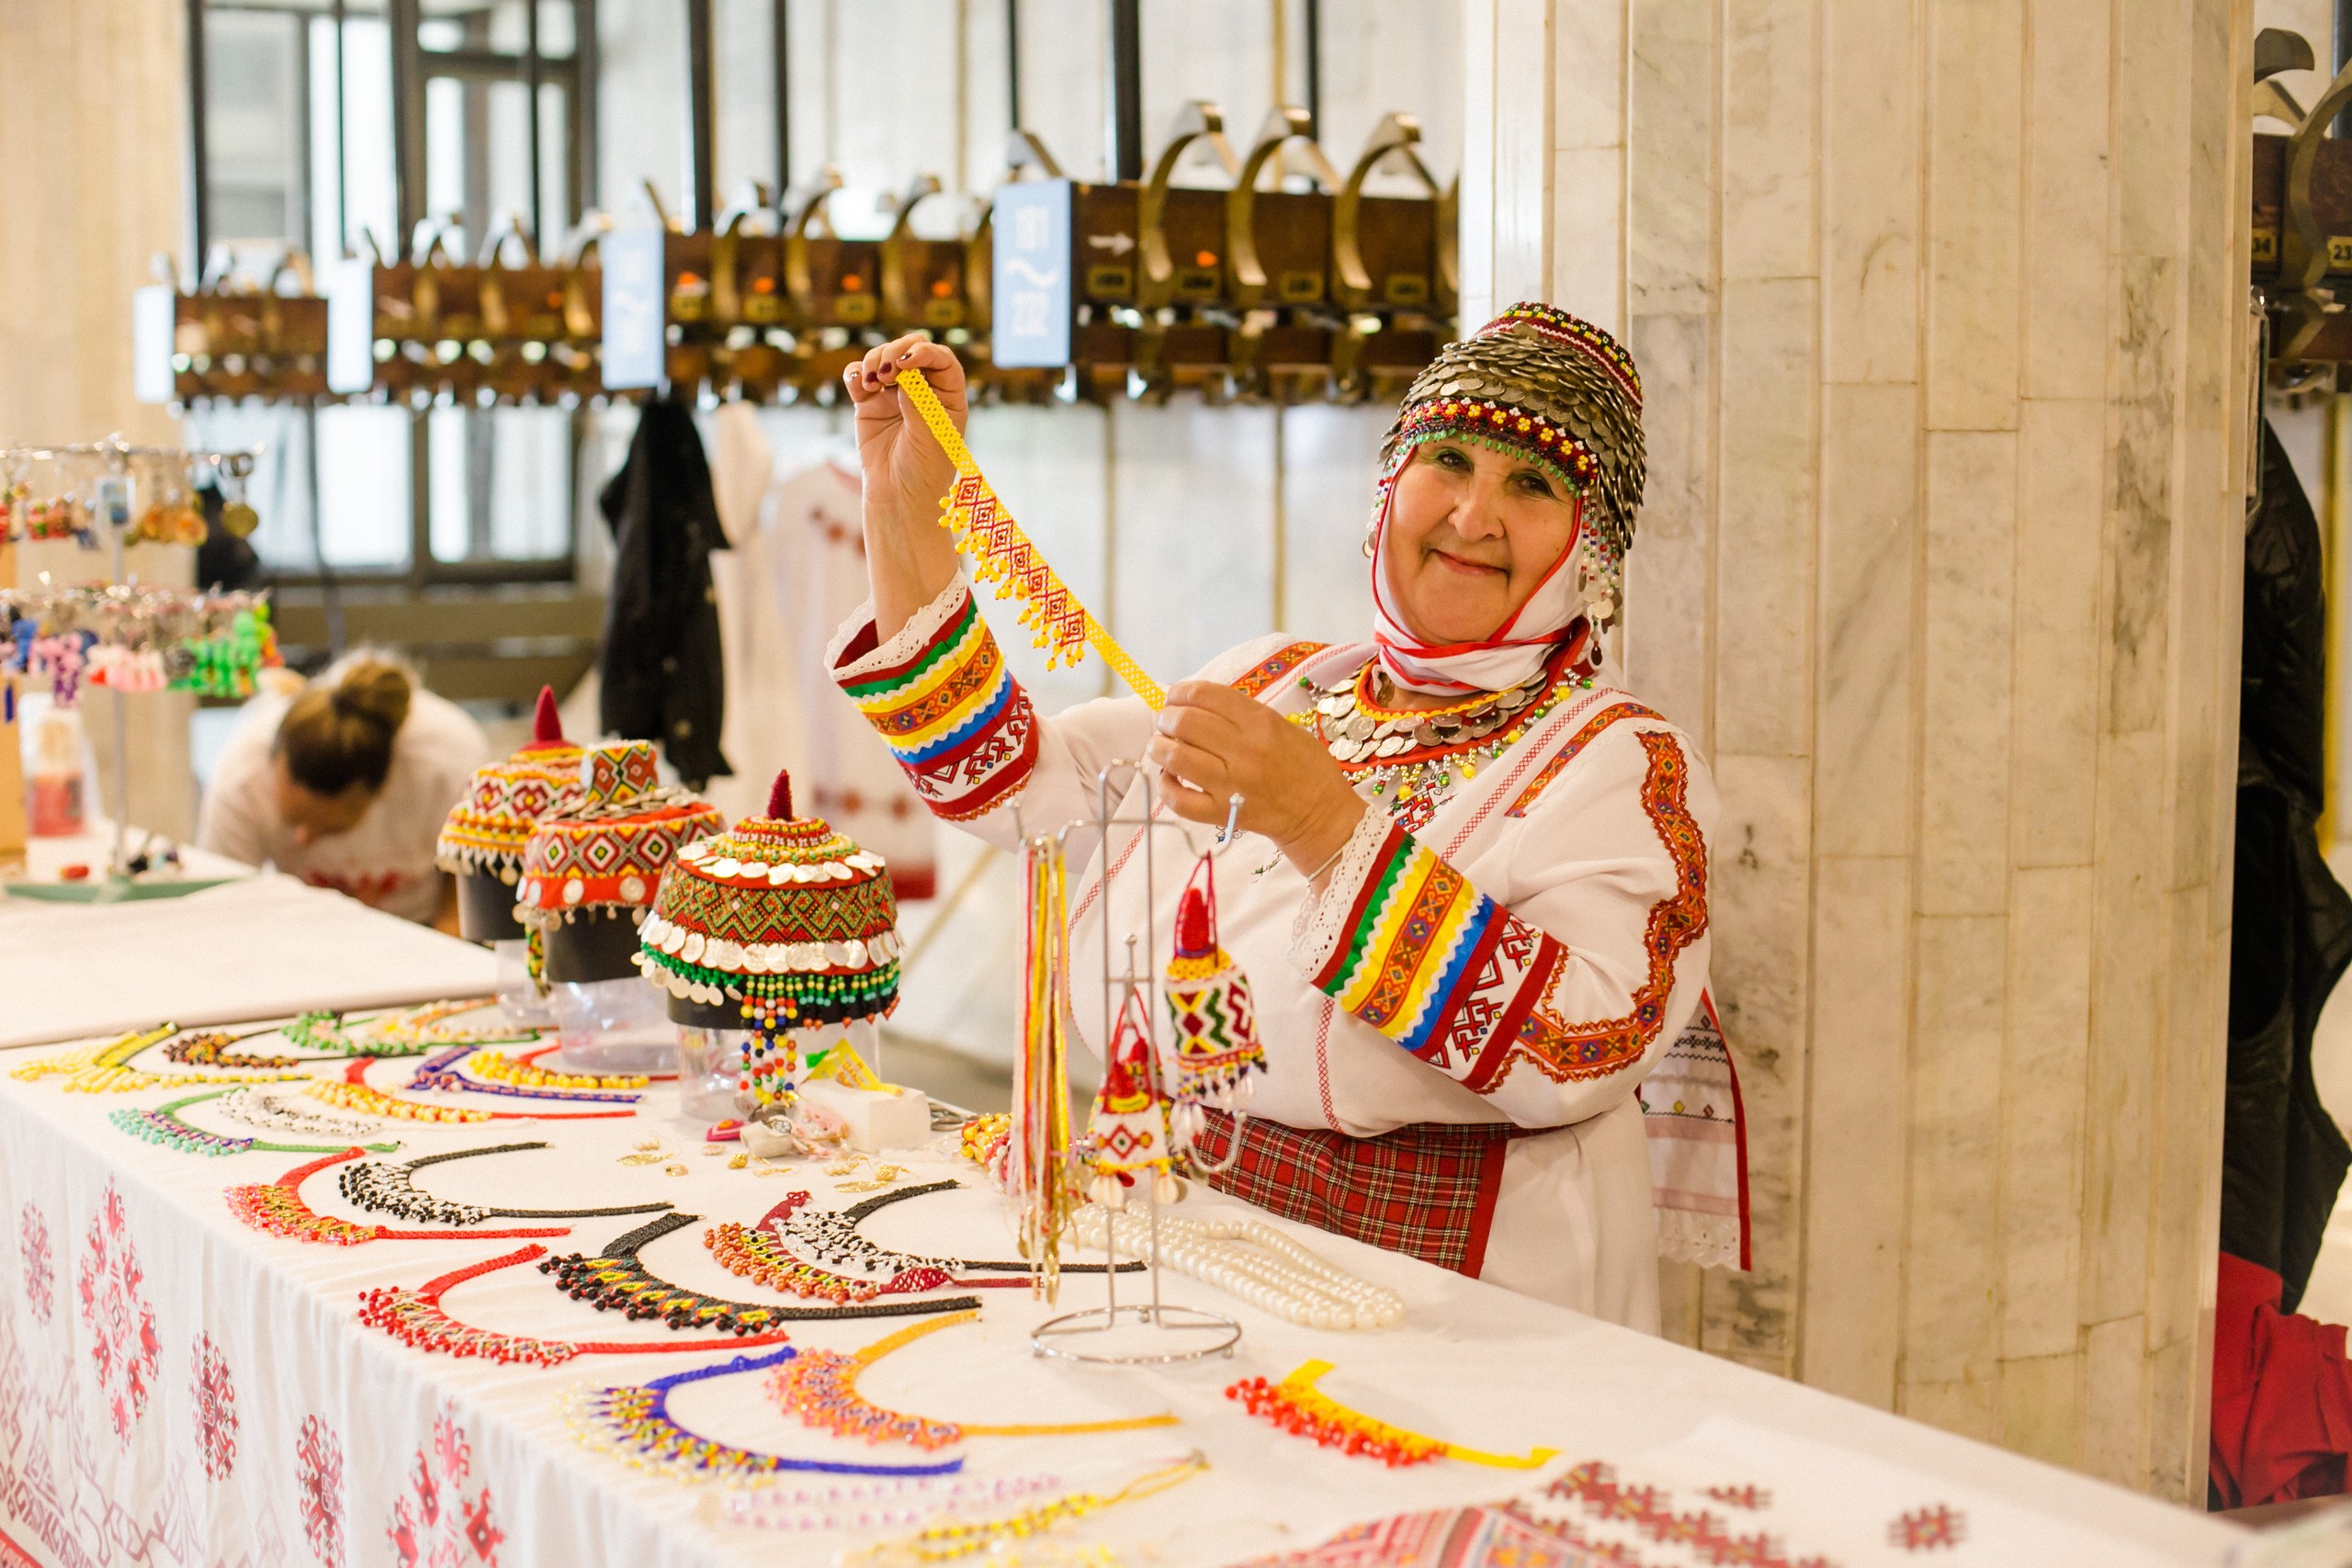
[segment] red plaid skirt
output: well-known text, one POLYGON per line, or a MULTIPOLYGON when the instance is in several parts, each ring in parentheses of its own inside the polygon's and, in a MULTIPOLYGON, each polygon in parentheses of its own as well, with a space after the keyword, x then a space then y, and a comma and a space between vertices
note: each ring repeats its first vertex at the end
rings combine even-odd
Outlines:
MULTIPOLYGON (((1203 1178, 1213 1189, 1247 1201, 1277 1214, 1476 1278, 1481 1273, 1508 1144, 1531 1131, 1505 1124, 1411 1124, 1374 1137, 1359 1138, 1326 1129, 1300 1129, 1252 1118, 1242 1123, 1240 1156, 1228 1170, 1203 1178)), ((1231 1145, 1234 1119, 1212 1109, 1196 1141, 1204 1162, 1222 1165, 1231 1145)))

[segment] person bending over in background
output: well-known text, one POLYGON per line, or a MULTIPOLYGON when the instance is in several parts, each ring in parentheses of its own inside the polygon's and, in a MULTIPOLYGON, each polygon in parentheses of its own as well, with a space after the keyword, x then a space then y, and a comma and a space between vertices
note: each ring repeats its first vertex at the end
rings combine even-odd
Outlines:
POLYGON ((352 654, 291 695, 266 694, 254 699, 224 751, 201 807, 198 840, 202 848, 254 865, 266 864, 414 921, 454 929, 454 887, 434 864, 435 834, 491 749, 481 727, 458 706, 425 690, 406 669, 379 655, 352 654))

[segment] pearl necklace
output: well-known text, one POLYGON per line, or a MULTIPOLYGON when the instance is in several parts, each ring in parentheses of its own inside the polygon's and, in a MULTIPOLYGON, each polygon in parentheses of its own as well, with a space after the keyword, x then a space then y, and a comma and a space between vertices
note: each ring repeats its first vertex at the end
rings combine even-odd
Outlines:
POLYGON ((259 1089, 248 1087, 233 1089, 220 1100, 216 1108, 226 1119, 262 1129, 322 1138, 340 1139, 345 1145, 359 1143, 374 1135, 379 1130, 373 1120, 329 1116, 288 1104, 259 1089))
MULTIPOLYGON (((1322 1329, 1374 1329, 1393 1327, 1404 1318, 1404 1302, 1396 1293, 1331 1266, 1266 1223, 1250 1220, 1202 1220, 1163 1214, 1159 1221, 1159 1258, 1163 1265, 1224 1291, 1285 1321, 1322 1329)), ((1090 1203, 1074 1215, 1074 1232, 1081 1247, 1103 1247, 1106 1225, 1119 1253, 1148 1258, 1152 1243, 1149 1217, 1128 1210, 1112 1212, 1090 1203)))

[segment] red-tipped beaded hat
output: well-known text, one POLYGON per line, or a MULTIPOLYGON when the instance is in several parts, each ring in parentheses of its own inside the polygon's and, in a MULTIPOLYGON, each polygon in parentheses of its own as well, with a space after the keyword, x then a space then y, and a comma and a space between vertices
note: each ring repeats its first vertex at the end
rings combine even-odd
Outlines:
POLYGON ((738 999, 759 1026, 785 1029, 886 1016, 896 1005, 899 967, 895 895, 883 856, 859 847, 820 819, 794 817, 788 776, 778 773, 764 817, 745 818, 728 832, 685 846, 661 883, 653 912, 640 927, 639 968, 671 995, 707 1005, 738 999))
POLYGON ((575 787, 582 752, 564 739, 553 691, 544 685, 538 697, 532 740, 506 759, 483 765, 472 773, 466 796, 449 811, 436 840, 435 864, 453 874, 476 874, 493 875, 510 886, 518 880, 527 839, 539 818, 559 808, 567 792, 575 787))
POLYGON ((672 866, 681 847, 724 827, 723 813, 680 787, 661 784, 650 743, 632 741, 583 749, 576 772, 577 783, 554 813, 541 818, 526 843, 515 915, 525 924, 545 930, 587 909, 640 908, 651 905, 662 874, 672 866))

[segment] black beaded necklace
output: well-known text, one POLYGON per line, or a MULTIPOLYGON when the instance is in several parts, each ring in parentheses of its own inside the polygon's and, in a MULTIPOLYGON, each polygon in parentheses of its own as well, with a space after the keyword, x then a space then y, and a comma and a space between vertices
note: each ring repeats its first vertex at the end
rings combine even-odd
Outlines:
POLYGON ((447 1161, 548 1147, 544 1141, 531 1141, 432 1155, 400 1162, 370 1160, 348 1166, 339 1175, 339 1189, 346 1199, 362 1209, 414 1222, 471 1226, 493 1216, 535 1219, 599 1217, 663 1213, 675 1207, 665 1201, 624 1206, 545 1210, 530 1210, 474 1204, 437 1198, 414 1185, 414 1174, 424 1168, 447 1161))

